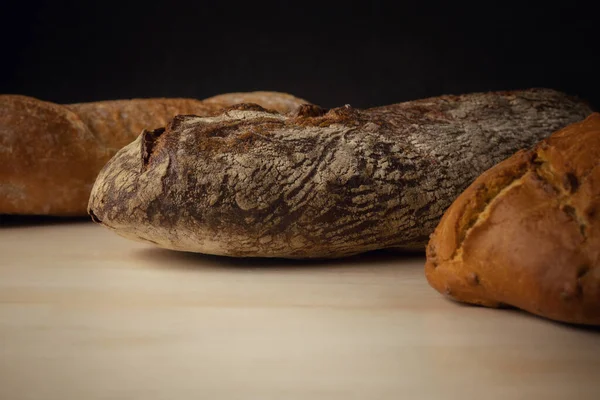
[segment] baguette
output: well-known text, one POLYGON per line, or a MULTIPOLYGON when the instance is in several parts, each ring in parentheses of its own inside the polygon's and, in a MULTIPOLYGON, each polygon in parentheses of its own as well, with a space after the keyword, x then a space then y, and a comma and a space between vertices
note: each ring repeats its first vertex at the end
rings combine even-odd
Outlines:
POLYGON ((164 125, 177 114, 211 115, 226 107, 241 101, 252 101, 271 109, 286 113, 307 102, 287 94, 272 92, 254 92, 219 95, 203 101, 191 99, 136 99, 60 105, 25 96, 13 95, 0 95, 0 184, 0 214, 28 214, 64 216, 71 215, 86 215, 86 207, 92 184, 103 165, 121 148, 135 139, 144 128, 153 129, 164 125))
POLYGON ((304 258, 340 257, 382 248, 417 249, 422 251, 445 209, 479 174, 520 149, 531 146, 557 129, 584 118, 592 112, 585 103, 553 90, 538 89, 524 91, 446 96, 363 110, 354 109, 348 106, 325 111, 316 106, 303 106, 290 116, 268 111, 256 105, 237 105, 214 117, 178 116, 165 128, 145 132, 118 153, 102 170, 94 185, 88 211, 93 219, 125 237, 152 243, 171 249, 232 256, 304 258))
POLYGON ((582 122, 574 124, 554 134, 529 151, 521 151, 481 175, 449 208, 432 236, 427 249, 426 276, 432 287, 454 300, 491 307, 510 305, 547 318, 570 323, 600 325, 600 114, 596 113, 582 122))

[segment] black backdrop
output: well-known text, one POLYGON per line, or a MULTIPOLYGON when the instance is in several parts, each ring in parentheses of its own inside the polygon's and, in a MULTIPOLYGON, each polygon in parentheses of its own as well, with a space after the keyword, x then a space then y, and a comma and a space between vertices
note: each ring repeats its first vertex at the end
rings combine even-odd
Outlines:
POLYGON ((594 20, 594 11, 584 2, 562 2, 558 5, 528 6, 526 0, 513 7, 483 1, 478 8, 461 8, 451 1, 441 5, 425 1, 401 2, 330 2, 312 3, 293 1, 275 3, 220 1, 140 2, 140 4, 80 1, 8 2, 3 7, 0 92, 25 94, 56 102, 78 102, 120 98, 165 96, 202 98, 231 91, 274 90, 289 92, 327 107, 349 104, 360 108, 449 93, 541 87, 552 87, 584 98, 600 108, 600 23, 594 20))

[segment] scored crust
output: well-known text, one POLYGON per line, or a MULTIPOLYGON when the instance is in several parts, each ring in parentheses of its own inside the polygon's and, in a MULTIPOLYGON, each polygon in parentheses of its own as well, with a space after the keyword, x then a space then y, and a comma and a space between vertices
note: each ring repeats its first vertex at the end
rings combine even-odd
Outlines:
POLYGON ((86 214, 86 206, 93 183, 102 166, 121 148, 130 143, 145 129, 155 129, 165 125, 175 116, 181 114, 191 114, 203 116, 218 114, 220 110, 241 101, 252 101, 284 113, 291 112, 307 101, 288 94, 273 92, 251 92, 219 95, 205 100, 168 98, 117 100, 61 105, 21 95, 0 95, 0 208, 0 214, 28 214, 65 216, 86 214))
POLYGON ((511 93, 478 93, 452 97, 445 96, 364 110, 355 109, 348 105, 328 110, 306 105, 287 115, 282 115, 251 104, 237 105, 211 117, 177 116, 163 129, 146 132, 120 151, 100 172, 90 196, 89 209, 95 220, 124 237, 148 242, 168 249, 240 257, 324 258, 341 257, 381 248, 423 249, 444 211, 461 192, 482 172, 522 148, 529 148, 558 129, 581 120, 591 113, 587 106, 560 93, 548 90, 528 90, 511 93))
POLYGON ((485 172, 466 189, 446 212, 432 236, 427 249, 426 275, 429 282, 436 290, 458 301, 493 307, 508 305, 517 307, 538 315, 561 321, 596 325, 600 324, 600 222, 598 217, 600 209, 600 114, 595 113, 583 121, 569 126, 557 132, 530 151, 522 151, 485 172))

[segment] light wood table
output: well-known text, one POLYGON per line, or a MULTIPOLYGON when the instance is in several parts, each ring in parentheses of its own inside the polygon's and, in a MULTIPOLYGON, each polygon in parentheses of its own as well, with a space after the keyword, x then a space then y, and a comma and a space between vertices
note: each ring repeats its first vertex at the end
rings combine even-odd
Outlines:
POLYGON ((145 399, 489 399, 600 399, 600 331, 558 324, 516 311, 487 309, 460 305, 445 299, 427 285, 423 272, 424 257, 381 253, 330 262, 293 262, 278 260, 240 260, 173 252, 131 242, 88 222, 46 225, 15 225, 0 227, 0 400, 39 399, 145 399))

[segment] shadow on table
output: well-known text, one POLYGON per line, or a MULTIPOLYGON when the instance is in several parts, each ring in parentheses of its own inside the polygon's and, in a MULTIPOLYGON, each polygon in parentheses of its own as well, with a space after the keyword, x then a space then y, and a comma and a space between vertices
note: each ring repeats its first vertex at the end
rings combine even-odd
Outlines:
POLYGON ((50 225, 67 224, 92 222, 89 216, 64 217, 29 215, 12 215, 0 214, 0 229, 5 228, 35 226, 50 225))
POLYGON ((239 258, 174 251, 158 248, 144 248, 137 251, 136 256, 147 262, 163 268, 186 269, 204 268, 208 267, 219 268, 262 269, 277 268, 294 269, 321 268, 361 266, 377 267, 388 266, 392 262, 402 261, 424 265, 424 252, 403 252, 391 250, 379 250, 348 257, 333 259, 304 259, 262 258, 239 258))
POLYGON ((531 314, 525 311, 514 308, 510 308, 516 312, 525 314, 529 317, 535 318, 563 328, 565 328, 580 331, 585 331, 596 334, 600 334, 600 326, 595 326, 576 324, 572 324, 564 322, 556 321, 545 318, 537 315, 531 314))
MULTIPOLYGON (((600 326, 595 326, 567 323, 553 320, 539 316, 509 305, 504 305, 503 307, 497 308, 488 308, 489 312, 508 313, 512 313, 522 318, 533 319, 565 329, 589 332, 593 334, 600 334, 600 326)), ((483 306, 456 301, 447 297, 441 296, 444 300, 453 304, 457 307, 470 308, 479 308, 486 309, 483 306)))

